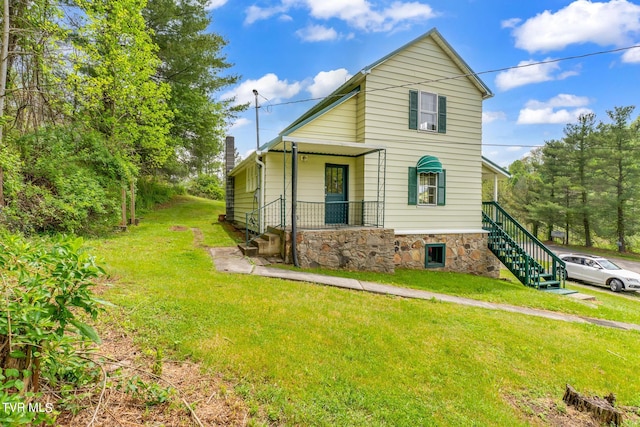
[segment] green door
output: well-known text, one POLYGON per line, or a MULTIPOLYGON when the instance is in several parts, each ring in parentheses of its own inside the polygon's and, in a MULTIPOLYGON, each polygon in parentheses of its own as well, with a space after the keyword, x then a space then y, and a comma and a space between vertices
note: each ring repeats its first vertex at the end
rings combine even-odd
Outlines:
POLYGON ((348 165, 325 164, 325 224, 348 224, 348 191, 348 165))

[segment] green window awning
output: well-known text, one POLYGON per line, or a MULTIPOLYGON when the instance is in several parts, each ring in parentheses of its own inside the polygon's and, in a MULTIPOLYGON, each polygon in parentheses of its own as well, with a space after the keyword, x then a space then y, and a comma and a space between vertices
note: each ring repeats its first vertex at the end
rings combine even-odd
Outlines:
POLYGON ((431 156, 426 155, 420 158, 416 165, 417 173, 441 173, 443 170, 442 165, 438 158, 431 156))

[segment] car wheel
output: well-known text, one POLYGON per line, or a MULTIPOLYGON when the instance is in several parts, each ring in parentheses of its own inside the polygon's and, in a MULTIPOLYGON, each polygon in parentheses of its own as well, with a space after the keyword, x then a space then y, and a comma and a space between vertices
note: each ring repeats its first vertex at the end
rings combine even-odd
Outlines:
POLYGON ((564 269, 562 275, 563 275, 563 279, 565 280, 569 280, 570 278, 566 269, 564 269))
POLYGON ((610 288, 613 292, 617 292, 621 291, 623 286, 622 282, 618 279, 611 279, 609 283, 610 288))

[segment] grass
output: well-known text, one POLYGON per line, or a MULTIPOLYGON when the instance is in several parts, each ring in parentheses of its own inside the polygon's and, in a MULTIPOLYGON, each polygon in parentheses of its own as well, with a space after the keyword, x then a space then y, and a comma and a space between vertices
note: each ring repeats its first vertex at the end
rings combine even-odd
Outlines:
MULTIPOLYGON (((448 272, 397 269, 394 274, 384 273, 340 271, 323 269, 310 269, 315 273, 388 284, 475 299, 488 302, 501 303, 560 312, 577 315, 640 324, 640 295, 633 293, 624 294, 629 298, 622 298, 618 296, 568 284, 567 288, 597 297, 595 302, 583 301, 567 297, 563 297, 525 287, 507 270, 501 274, 504 280, 495 280, 484 277, 448 272)), ((291 266, 283 265, 279 268, 295 269, 291 266)))
MULTIPOLYGON (((236 236, 215 222, 223 204, 182 196, 169 205, 147 215, 139 226, 112 238, 87 242, 101 256, 114 284, 104 297, 126 309, 123 326, 135 332, 138 344, 144 348, 163 348, 175 357, 190 357, 237 384, 234 391, 244 397, 252 409, 250 424, 319 425, 473 425, 515 426, 531 424, 526 415, 508 403, 509 396, 517 395, 561 397, 567 382, 584 392, 601 394, 615 393, 621 405, 640 405, 640 392, 633 379, 637 374, 640 334, 590 325, 574 324, 430 301, 417 301, 253 276, 217 273, 203 245, 224 246, 235 244, 236 236)), ((468 296, 488 296, 507 302, 524 301, 536 295, 503 281, 486 281, 463 275, 424 274, 421 281, 401 270, 394 280, 401 286, 430 286, 468 296)), ((573 310, 551 302, 564 300, 555 295, 539 305, 573 310)))

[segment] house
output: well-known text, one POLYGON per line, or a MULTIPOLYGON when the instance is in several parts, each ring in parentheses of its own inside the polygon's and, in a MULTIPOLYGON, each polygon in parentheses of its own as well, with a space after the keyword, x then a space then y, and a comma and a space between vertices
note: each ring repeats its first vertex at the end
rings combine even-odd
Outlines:
POLYGON ((497 181, 508 177, 508 173, 482 156, 482 102, 494 95, 435 28, 426 33, 366 67, 288 126, 275 138, 238 164, 228 166, 227 218, 247 231, 247 243, 253 242, 263 252, 279 252, 285 259, 303 267, 343 268, 391 272, 396 268, 432 268, 498 277, 500 262, 489 248, 489 232, 483 225, 482 179, 492 179, 497 190, 497 181))

